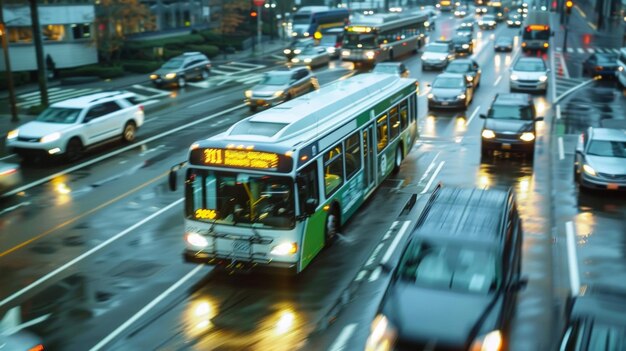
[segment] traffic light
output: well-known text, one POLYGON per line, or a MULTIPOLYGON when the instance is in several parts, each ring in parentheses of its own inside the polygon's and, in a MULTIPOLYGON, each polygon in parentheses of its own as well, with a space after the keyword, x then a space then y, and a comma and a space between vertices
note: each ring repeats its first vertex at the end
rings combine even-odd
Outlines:
POLYGON ((572 10, 572 8, 574 4, 572 0, 566 0, 565 5, 565 13, 568 15, 570 15, 572 10))

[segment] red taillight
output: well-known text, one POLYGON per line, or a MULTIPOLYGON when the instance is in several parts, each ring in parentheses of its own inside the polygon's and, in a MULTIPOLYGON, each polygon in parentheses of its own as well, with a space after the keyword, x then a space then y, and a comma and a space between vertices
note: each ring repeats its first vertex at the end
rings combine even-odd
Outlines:
POLYGON ((39 344, 29 349, 28 351, 43 351, 44 349, 44 348, 42 344, 39 344))
POLYGON ((335 43, 335 48, 341 48, 342 44, 338 42, 339 43, 335 43))
POLYGON ((142 105, 138 105, 138 107, 143 113, 144 109, 144 106, 142 105))
POLYGON ((603 67, 601 66, 597 66, 595 67, 596 71, 599 71, 603 69, 603 67))
POLYGON ((17 172, 17 169, 15 168, 11 168, 13 169, 10 169, 0 172, 0 176, 6 176, 17 172))

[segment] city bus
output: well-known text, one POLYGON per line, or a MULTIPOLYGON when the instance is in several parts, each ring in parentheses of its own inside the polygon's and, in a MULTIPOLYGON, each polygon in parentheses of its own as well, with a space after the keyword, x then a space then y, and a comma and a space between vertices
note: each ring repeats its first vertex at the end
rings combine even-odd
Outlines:
POLYGON ((533 51, 538 50, 546 52, 549 48, 549 42, 551 34, 550 23, 550 15, 548 11, 530 10, 527 16, 524 20, 521 39, 521 46, 523 51, 533 51))
POLYGON ((350 14, 347 8, 338 8, 332 9, 326 6, 307 6, 301 8, 293 15, 292 22, 292 30, 291 34, 293 38, 315 37, 315 39, 320 39, 318 34, 330 28, 339 28, 343 27, 349 23, 349 18, 350 14))
POLYGON ((357 67, 362 65, 371 66, 378 62, 390 60, 408 53, 416 53, 419 48, 424 45, 427 28, 426 24, 429 19, 426 13, 400 17, 396 14, 377 14, 354 20, 355 22, 345 28, 341 57, 343 61, 353 62, 357 67))
POLYGON ((508 14, 508 13, 512 6, 512 0, 501 0, 499 1, 487 1, 487 14, 493 15, 498 23, 504 21, 508 14))
MULTIPOLYGON (((247 118, 231 126, 226 132, 191 144, 186 167, 184 213, 185 243, 184 258, 186 262, 219 265, 233 270, 259 268, 297 273, 305 269, 322 249, 331 243, 342 226, 372 194, 387 176, 397 170, 418 136, 416 120, 418 87, 417 80, 385 74, 366 73, 332 83, 323 88, 247 118)), ((175 191, 177 172, 185 165, 172 166, 169 181, 170 189, 175 191)))
POLYGON ((436 4, 436 8, 440 10, 442 12, 451 12, 453 8, 453 4, 451 0, 439 0, 436 4))

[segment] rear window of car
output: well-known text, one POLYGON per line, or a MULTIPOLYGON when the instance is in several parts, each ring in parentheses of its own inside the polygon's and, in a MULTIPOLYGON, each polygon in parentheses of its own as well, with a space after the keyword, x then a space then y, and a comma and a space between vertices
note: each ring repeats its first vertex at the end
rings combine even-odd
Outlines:
POLYGON ((40 114, 36 119, 37 121, 51 123, 57 123, 68 124, 75 123, 82 110, 83 109, 65 108, 53 107, 49 107, 40 114))

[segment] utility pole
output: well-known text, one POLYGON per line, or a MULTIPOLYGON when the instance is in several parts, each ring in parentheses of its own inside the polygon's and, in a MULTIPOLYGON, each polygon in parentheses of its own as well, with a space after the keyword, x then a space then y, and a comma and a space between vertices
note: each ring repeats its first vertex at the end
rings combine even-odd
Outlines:
POLYGON ((257 44, 260 51, 262 52, 261 44, 262 36, 262 8, 265 2, 265 0, 253 0, 253 4, 257 7, 257 44))
POLYGON ((38 13, 38 9, 36 0, 29 0, 30 4, 31 18, 35 48, 38 71, 38 80, 40 92, 40 99, 41 105, 46 106, 49 104, 47 87, 47 79, 46 68, 44 60, 42 36, 38 13))
POLYGON ((1 42, 4 56, 6 76, 7 80, 7 87, 9 94, 9 102, 11 113, 11 122, 18 122, 19 118, 17 113, 16 100, 14 85, 11 67, 10 62, 10 58, 8 48, 7 30, 4 22, 3 13, 3 0, 0 0, 0 28, 1 42))
POLYGON ((565 28, 564 32, 564 36, 562 52, 565 53, 567 52, 567 39, 569 23, 571 13, 573 5, 574 5, 572 0, 566 0, 564 6, 565 4, 565 22, 564 26, 565 28))

